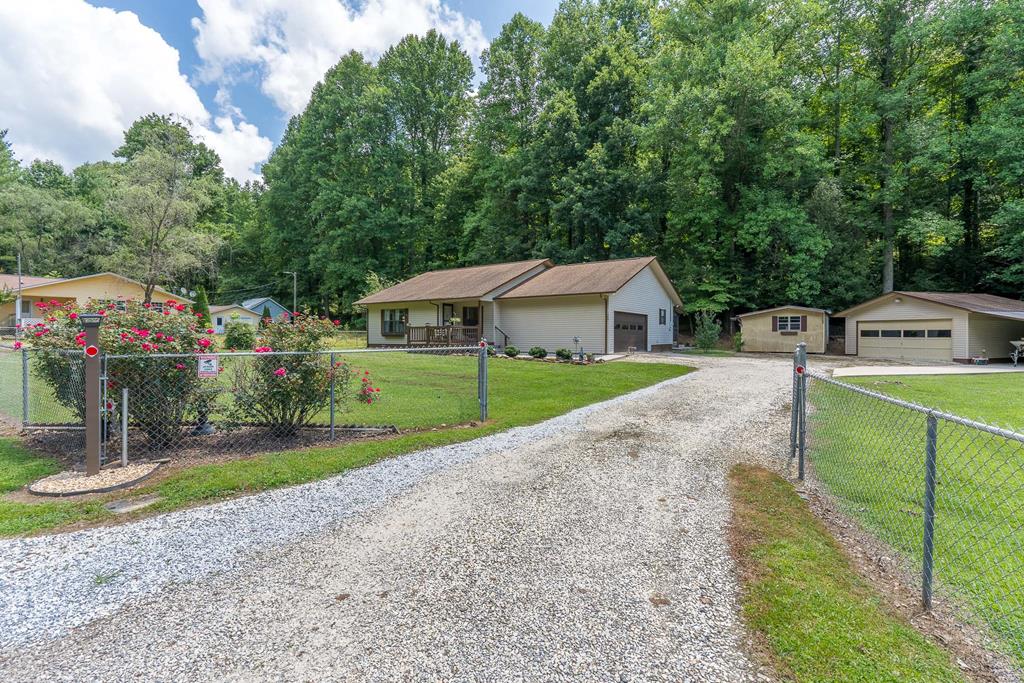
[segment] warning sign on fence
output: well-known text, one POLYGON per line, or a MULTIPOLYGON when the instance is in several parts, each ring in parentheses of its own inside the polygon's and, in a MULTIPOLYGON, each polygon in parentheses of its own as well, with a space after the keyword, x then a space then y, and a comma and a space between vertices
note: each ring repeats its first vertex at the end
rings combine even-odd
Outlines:
POLYGON ((217 377, 219 373, 218 358, 215 354, 198 355, 198 377, 205 378, 217 377))

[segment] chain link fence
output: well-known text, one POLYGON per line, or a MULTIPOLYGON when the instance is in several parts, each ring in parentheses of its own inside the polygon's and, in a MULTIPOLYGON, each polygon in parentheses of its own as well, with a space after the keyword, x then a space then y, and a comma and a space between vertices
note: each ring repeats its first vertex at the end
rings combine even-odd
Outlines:
MULTIPOLYGON (((100 356, 100 407, 101 461, 121 459, 209 461, 398 433, 473 423, 486 418, 486 353, 475 346, 461 347, 345 350, 305 352, 115 355, 100 356)), ((32 350, 0 348, 0 413, 8 424, 21 427, 28 446, 77 466, 83 461, 85 445, 85 354, 81 351, 32 350)))
POLYGON ((830 494, 843 512, 857 519, 867 530, 895 550, 907 570, 920 577, 923 607, 930 609, 934 595, 955 605, 970 620, 984 623, 1020 667, 1024 669, 1024 433, 997 427, 901 400, 806 369, 806 356, 796 357, 794 379, 794 454, 806 452, 809 474, 830 494))

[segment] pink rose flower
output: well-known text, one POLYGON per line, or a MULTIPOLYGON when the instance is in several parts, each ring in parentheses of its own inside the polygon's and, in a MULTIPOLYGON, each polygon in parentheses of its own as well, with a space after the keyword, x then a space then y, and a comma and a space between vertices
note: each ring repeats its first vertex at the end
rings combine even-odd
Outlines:
POLYGON ((211 344, 211 340, 210 340, 206 338, 200 338, 198 341, 199 346, 200 346, 204 349, 208 348, 211 344))
POLYGON ((15 341, 13 346, 15 350, 22 348, 23 345, 21 341, 15 341))
POLYGON ((287 373, 286 369, 282 367, 280 367, 274 371, 274 374, 279 377, 284 377, 287 373))

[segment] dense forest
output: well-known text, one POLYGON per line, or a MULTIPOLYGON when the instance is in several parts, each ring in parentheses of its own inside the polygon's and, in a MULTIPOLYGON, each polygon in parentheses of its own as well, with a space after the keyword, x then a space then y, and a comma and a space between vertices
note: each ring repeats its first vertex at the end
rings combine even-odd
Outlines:
POLYGON ((547 28, 517 13, 482 54, 479 74, 460 46, 433 32, 404 38, 374 64, 353 51, 327 72, 263 169, 263 182, 243 185, 225 177, 217 156, 171 115, 151 115, 134 123, 112 160, 85 164, 69 172, 43 159, 20 165, 5 142, 0 149, 0 268, 10 273, 15 252, 24 254, 26 273, 70 276, 111 268, 150 282, 210 290, 211 301, 230 302, 257 295, 290 296, 290 271, 297 271, 300 304, 352 320, 351 304, 372 280, 395 280, 429 269, 547 256, 561 263, 657 254, 690 310, 734 311, 790 303, 838 308, 894 288, 993 292, 1019 299, 1024 288, 1024 2, 1008 0, 564 0, 547 28))

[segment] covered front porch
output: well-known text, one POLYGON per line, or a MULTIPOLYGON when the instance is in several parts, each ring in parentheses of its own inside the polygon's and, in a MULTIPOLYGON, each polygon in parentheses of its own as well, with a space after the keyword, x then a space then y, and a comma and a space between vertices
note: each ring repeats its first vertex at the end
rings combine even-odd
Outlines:
POLYGON ((493 303, 477 300, 456 301, 431 303, 436 309, 436 323, 410 324, 406 326, 407 342, 410 346, 461 346, 476 345, 484 336, 485 318, 489 318, 488 309, 493 303))

